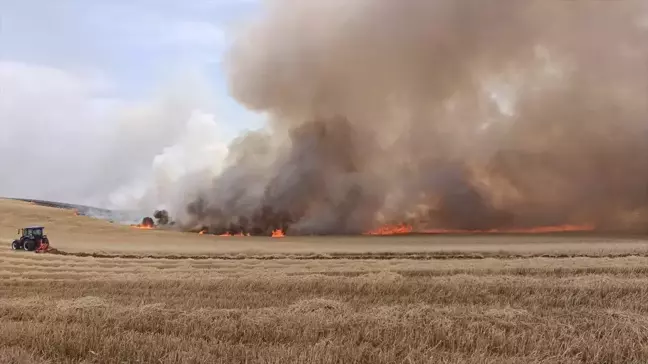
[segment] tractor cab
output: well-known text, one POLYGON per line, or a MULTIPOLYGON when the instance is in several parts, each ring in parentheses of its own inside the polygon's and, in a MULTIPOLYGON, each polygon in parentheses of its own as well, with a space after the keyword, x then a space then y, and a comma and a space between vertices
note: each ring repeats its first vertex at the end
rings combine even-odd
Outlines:
POLYGON ((42 251, 46 251, 49 247, 49 241, 47 237, 44 233, 44 227, 40 226, 33 226, 24 228, 18 230, 19 238, 13 241, 12 245, 12 249, 17 250, 35 251, 39 252, 42 251))
POLYGON ((35 238, 39 238, 43 236, 44 228, 45 227, 26 227, 28 228, 19 229, 18 232, 21 238, 25 238, 26 237, 34 239, 35 238))

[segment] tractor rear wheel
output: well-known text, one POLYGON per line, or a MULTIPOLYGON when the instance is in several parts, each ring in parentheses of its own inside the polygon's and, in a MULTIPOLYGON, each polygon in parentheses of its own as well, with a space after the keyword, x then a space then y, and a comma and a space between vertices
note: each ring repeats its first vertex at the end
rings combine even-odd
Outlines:
POLYGON ((18 240, 14 240, 12 243, 12 249, 15 250, 21 249, 20 242, 18 240))
POLYGON ((24 250, 29 251, 34 251, 36 248, 36 242, 33 240, 25 240, 23 244, 24 248, 24 250))

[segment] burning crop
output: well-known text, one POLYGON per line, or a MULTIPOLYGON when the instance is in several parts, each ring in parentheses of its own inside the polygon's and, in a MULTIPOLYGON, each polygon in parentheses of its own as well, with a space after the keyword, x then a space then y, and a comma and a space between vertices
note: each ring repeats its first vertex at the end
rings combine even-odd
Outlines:
POLYGON ((148 217, 144 217, 146 218, 143 218, 141 223, 140 224, 132 225, 131 226, 138 229, 150 230, 155 228, 155 224, 152 218, 148 217))
POLYGON ((463 0, 363 0, 359 1, 321 0, 295 2, 268 0, 262 16, 237 35, 226 61, 232 95, 246 106, 269 115, 268 129, 245 134, 232 143, 224 170, 210 184, 189 191, 194 198, 177 210, 179 227, 189 230, 207 227, 212 234, 290 235, 309 234, 366 234, 377 235, 411 233, 588 231, 593 230, 642 230, 648 227, 648 101, 648 35, 646 6, 640 2, 486 2, 463 0))
POLYGON ((239 236, 237 237, 249 236, 249 234, 245 234, 241 232, 237 233, 238 234, 233 234, 229 232, 225 232, 227 233, 221 234, 218 236, 225 237, 232 237, 239 236))
POLYGON ((424 229, 418 230, 409 225, 401 224, 399 225, 386 225, 376 229, 366 232, 365 235, 392 235, 415 234, 534 234, 553 233, 576 232, 590 232, 595 230, 595 226, 591 225, 568 225, 542 226, 523 228, 488 229, 484 230, 477 229, 473 230, 467 229, 424 229))

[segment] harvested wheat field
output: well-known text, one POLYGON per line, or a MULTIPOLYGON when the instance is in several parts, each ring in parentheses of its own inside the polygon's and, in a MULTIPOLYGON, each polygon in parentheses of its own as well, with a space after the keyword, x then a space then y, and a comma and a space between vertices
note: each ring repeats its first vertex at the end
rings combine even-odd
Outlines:
POLYGON ((0 363, 642 363, 648 360, 648 241, 640 238, 611 238, 588 235, 369 237, 345 238, 226 238, 165 231, 142 231, 74 215, 72 212, 11 201, 0 201, 0 363), (10 250, 9 243, 18 227, 42 223, 59 254, 39 254, 10 250))

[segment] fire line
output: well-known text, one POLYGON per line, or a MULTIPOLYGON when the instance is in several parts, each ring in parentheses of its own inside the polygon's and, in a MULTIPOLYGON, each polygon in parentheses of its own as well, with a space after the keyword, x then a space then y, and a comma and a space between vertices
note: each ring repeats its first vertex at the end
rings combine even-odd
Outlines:
POLYGON ((543 226, 527 228, 514 228, 496 229, 478 230, 456 229, 429 229, 415 230, 411 225, 401 224, 399 225, 386 225, 365 233, 364 235, 388 235, 423 234, 501 234, 505 233, 518 234, 536 234, 545 233, 568 232, 580 232, 593 231, 596 227, 590 224, 582 225, 570 225, 570 224, 551 226, 543 226))

